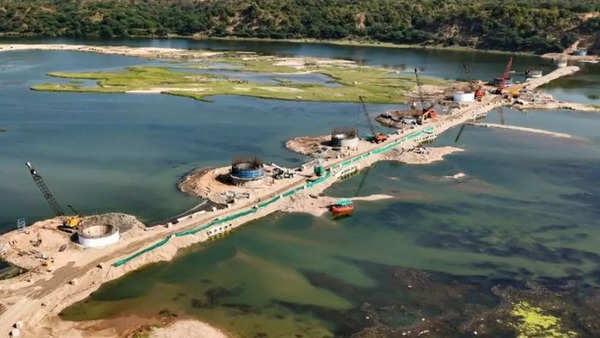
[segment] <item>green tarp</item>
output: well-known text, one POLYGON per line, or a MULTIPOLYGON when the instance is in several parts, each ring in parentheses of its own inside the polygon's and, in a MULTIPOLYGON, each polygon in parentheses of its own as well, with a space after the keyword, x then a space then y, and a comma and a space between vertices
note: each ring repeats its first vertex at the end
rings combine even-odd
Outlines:
POLYGON ((169 241, 169 237, 167 237, 159 242, 158 242, 153 245, 138 252, 128 257, 113 263, 113 266, 116 267, 120 266, 143 254, 161 246, 165 244, 169 241))

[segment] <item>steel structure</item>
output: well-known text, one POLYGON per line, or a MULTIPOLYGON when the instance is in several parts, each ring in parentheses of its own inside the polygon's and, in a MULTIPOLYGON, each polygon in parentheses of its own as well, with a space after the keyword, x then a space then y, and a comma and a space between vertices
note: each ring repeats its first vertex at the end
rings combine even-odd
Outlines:
POLYGON ((512 67, 513 61, 513 57, 511 56, 506 66, 505 70, 503 74, 500 82, 498 86, 498 89, 502 90, 503 89, 506 87, 506 83, 507 81, 510 77, 510 72, 512 67))
POLYGON ((372 134, 372 141, 376 143, 378 143, 383 142, 387 140, 387 135, 380 133, 377 132, 373 123, 369 115, 366 105, 362 96, 359 96, 359 100, 360 100, 363 112, 367 120, 370 130, 372 134))
POLYGON ((52 209, 56 216, 62 216, 66 214, 60 205, 56 200, 54 196, 48 187, 45 183, 42 177, 36 169, 32 166, 31 162, 26 162, 26 167, 28 168, 31 175, 35 183, 43 194, 44 198, 52 209))

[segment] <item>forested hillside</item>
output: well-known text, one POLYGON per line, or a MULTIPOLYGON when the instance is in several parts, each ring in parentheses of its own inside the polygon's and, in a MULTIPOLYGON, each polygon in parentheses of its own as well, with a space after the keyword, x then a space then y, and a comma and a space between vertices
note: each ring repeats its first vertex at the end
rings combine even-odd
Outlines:
POLYGON ((327 39, 357 39, 406 44, 456 45, 487 49, 545 52, 561 50, 583 35, 589 41, 600 32, 600 0, 515 0, 511 1, 485 0, 265 0, 246 1, 224 0, 186 1, 158 0, 0 0, 0 34, 7 36, 115 37, 184 35, 225 36, 288 39, 304 38, 327 39))

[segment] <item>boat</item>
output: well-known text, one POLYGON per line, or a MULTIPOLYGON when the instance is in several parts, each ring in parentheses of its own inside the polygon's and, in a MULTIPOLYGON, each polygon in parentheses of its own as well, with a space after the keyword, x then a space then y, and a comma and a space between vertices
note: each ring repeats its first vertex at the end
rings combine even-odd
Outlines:
POLYGON ((351 215, 353 213, 354 209, 354 205, 352 201, 348 199, 341 199, 343 200, 339 200, 330 206, 330 210, 332 214, 336 217, 351 215))

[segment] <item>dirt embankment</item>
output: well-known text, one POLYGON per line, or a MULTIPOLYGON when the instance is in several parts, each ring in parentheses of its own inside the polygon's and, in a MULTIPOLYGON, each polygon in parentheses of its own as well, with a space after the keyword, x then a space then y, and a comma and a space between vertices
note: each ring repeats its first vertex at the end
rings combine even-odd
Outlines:
MULTIPOLYGON (((542 55, 543 58, 552 59, 557 60, 562 59, 570 61, 596 63, 600 62, 600 55, 587 55, 583 56, 579 55, 573 55, 573 52, 581 47, 581 40, 577 40, 569 47, 560 53, 547 53, 542 55)), ((596 13, 588 18, 595 17, 596 13)))
MULTIPOLYGON (((137 321, 128 321, 122 325, 103 327, 99 321, 85 322, 72 322, 62 321, 57 315, 66 307, 87 297, 104 283, 110 281, 151 262, 170 259, 177 253, 178 247, 166 248, 160 252, 152 252, 129 266, 119 269, 110 266, 115 260, 165 236, 168 231, 164 226, 157 229, 148 229, 133 216, 115 213, 85 217, 82 222, 93 222, 118 226, 121 232, 121 237, 118 243, 104 248, 85 248, 77 244, 74 235, 58 229, 63 223, 66 217, 61 217, 37 222, 22 230, 14 230, 0 236, 0 257, 12 264, 27 268, 26 272, 10 279, 0 281, 0 307, 3 311, 0 323, 0 334, 7 335, 18 326, 20 337, 87 337, 91 336, 114 337, 128 336, 135 327, 137 321)), ((194 242, 190 237, 177 244, 183 246, 190 245, 194 242)))
POLYGON ((202 322, 194 320, 180 320, 182 321, 177 321, 167 327, 154 329, 149 335, 150 338, 169 338, 192 337, 200 337, 198 333, 202 333, 201 337, 206 338, 225 338, 226 336, 223 332, 208 325, 202 322))
POLYGON ((442 147, 425 147, 415 148, 409 151, 392 150, 385 155, 385 159, 388 160, 397 161, 408 164, 416 164, 420 165, 433 163, 443 160, 445 156, 458 152, 465 151, 462 149, 457 147, 447 146, 442 147))
MULTIPOLYGON (((273 176, 277 168, 272 165, 264 164, 265 177, 256 181, 251 181, 244 184, 234 184, 230 176, 231 167, 207 168, 195 171, 185 176, 178 185, 179 190, 185 193, 201 198, 207 199, 216 204, 224 205, 229 204, 237 204, 245 202, 253 201, 257 202, 266 195, 275 191, 282 189, 292 182, 293 178, 279 179, 275 179, 273 176)), ((297 180, 303 178, 296 174, 295 179, 297 180)))
POLYGON ((187 50, 172 48, 142 47, 110 46, 77 45, 71 44, 0 44, 0 52, 7 51, 39 50, 58 51, 71 51, 97 53, 118 55, 147 58, 184 59, 189 60, 200 59, 221 54, 223 52, 215 52, 199 50, 187 50))
POLYGON ((285 145, 287 149, 305 155, 310 155, 315 153, 321 149, 322 147, 326 147, 330 145, 331 136, 328 135, 324 136, 313 136, 315 137, 306 136, 293 138, 287 141, 285 145))

